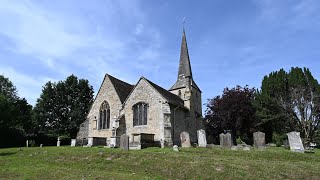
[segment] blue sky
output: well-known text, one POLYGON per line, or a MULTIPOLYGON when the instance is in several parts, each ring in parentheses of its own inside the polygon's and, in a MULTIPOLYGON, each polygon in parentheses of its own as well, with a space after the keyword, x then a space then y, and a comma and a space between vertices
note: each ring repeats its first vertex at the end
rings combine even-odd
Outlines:
POLYGON ((43 86, 49 80, 54 81, 63 80, 71 74, 87 79, 97 93, 105 72, 134 85, 142 75, 168 90, 176 81, 182 31, 182 18, 186 18, 185 26, 194 79, 203 92, 203 104, 208 99, 220 94, 225 87, 233 87, 237 85, 255 87, 260 87, 263 76, 281 68, 288 70, 291 66, 308 67, 316 79, 320 80, 320 0, 248 0, 238 1, 224 0, 190 1, 181 0, 145 1, 134 0, 120 1, 102 0, 82 1, 76 0, 64 1, 0 0, 0 73, 9 78, 17 87, 19 95, 26 98, 33 106, 39 97, 43 86))

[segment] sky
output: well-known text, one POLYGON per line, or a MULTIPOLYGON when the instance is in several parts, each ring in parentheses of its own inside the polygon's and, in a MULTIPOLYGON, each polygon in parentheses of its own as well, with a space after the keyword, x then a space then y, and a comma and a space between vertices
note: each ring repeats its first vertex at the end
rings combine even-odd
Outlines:
POLYGON ((65 80, 67 76, 73 74, 82 79, 87 79, 97 93, 106 72, 107 73, 129 83, 134 84, 143 76, 164 88, 169 89, 177 79, 180 49, 183 25, 182 20, 186 18, 185 27, 194 80, 202 91, 202 100, 205 104, 208 99, 220 95, 225 87, 233 88, 237 85, 260 88, 263 77, 271 72, 283 68, 288 71, 292 67, 308 67, 316 79, 320 80, 320 1, 316 0, 209 0, 205 1, 167 0, 151 1, 143 0, 94 0, 90 1, 80 0, 59 1, 44 0, 40 1, 32 0, 0 0, 0 73, 11 80, 17 88, 19 96, 26 98, 31 105, 35 105, 45 83, 49 81, 56 82, 60 80, 65 80))

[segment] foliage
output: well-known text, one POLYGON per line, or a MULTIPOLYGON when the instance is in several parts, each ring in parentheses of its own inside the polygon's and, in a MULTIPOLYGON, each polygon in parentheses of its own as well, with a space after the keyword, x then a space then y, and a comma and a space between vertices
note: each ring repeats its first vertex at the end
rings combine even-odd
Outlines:
POLYGON ((34 127, 34 122, 32 119, 32 106, 27 103, 26 99, 20 98, 17 94, 16 88, 10 80, 1 75, 0 76, 0 126, 1 132, 0 143, 0 147, 20 146, 24 140, 27 133, 33 133, 34 127))
POLYGON ((279 147, 283 145, 283 141, 286 140, 287 140, 287 135, 285 134, 279 134, 274 132, 272 136, 274 137, 272 138, 277 147, 279 147))
POLYGON ((79 79, 75 76, 71 75, 64 81, 60 81, 57 83, 47 82, 45 85, 34 109, 35 113, 35 118, 40 126, 40 130, 48 134, 54 134, 57 136, 66 135, 70 137, 75 137, 78 130, 79 126, 86 118, 86 116, 93 101, 93 90, 92 86, 90 86, 88 81, 83 79, 79 79))
POLYGON ((278 71, 270 73, 269 76, 265 76, 262 82, 261 91, 257 93, 256 100, 254 104, 257 109, 257 114, 260 119, 259 125, 263 129, 269 131, 268 133, 271 134, 274 132, 278 133, 282 133, 294 130, 300 131, 305 140, 306 143, 313 141, 316 131, 319 126, 320 118, 320 85, 307 68, 292 68, 288 73, 281 69, 278 71))
POLYGON ((239 137, 240 136, 247 144, 250 140, 252 136, 252 132, 254 131, 254 125, 256 120, 255 111, 256 111, 252 103, 254 99, 255 90, 253 88, 251 89, 246 86, 244 87, 237 86, 237 87, 231 89, 225 88, 223 92, 222 96, 217 96, 213 99, 209 99, 206 105, 207 109, 205 113, 206 129, 209 134, 217 135, 221 133, 225 130, 232 130, 232 133, 239 137))

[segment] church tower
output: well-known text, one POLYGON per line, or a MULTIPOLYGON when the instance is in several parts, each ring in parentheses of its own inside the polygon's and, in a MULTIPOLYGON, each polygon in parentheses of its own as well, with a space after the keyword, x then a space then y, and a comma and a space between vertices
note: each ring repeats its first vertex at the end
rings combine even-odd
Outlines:
POLYGON ((179 96, 184 100, 184 105, 190 112, 190 118, 193 119, 198 119, 202 117, 202 108, 201 91, 193 79, 190 61, 187 44, 185 29, 183 28, 180 56, 178 75, 176 83, 170 88, 170 92, 179 96))

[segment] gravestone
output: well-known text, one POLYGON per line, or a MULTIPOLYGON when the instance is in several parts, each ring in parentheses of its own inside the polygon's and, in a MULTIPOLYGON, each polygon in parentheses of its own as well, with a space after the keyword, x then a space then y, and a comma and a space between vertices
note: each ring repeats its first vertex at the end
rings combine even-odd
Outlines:
POLYGON ((250 146, 247 146, 243 147, 243 150, 246 151, 250 151, 250 146))
POLYGON ((76 139, 71 139, 71 145, 72 147, 76 146, 76 139))
POLYGON ((120 141, 120 137, 118 136, 114 136, 110 138, 110 139, 109 147, 116 148, 114 147, 119 147, 120 142, 118 141, 120 141))
POLYGON ((29 143, 27 139, 26 141, 26 147, 30 146, 29 145, 29 143))
POLYGON ((296 132, 295 131, 287 133, 288 138, 290 147, 290 150, 294 152, 299 152, 304 153, 305 150, 300 137, 300 132, 296 132))
POLYGON ((266 147, 265 138, 265 133, 261 132, 255 132, 253 133, 254 147, 260 149, 264 149, 266 147))
POLYGON ((198 141, 198 146, 201 147, 206 147, 207 146, 206 135, 205 130, 201 129, 197 131, 198 141))
POLYGON ((60 138, 58 137, 57 144, 58 148, 60 145, 60 138))
POLYGON ((174 145, 173 148, 174 151, 179 152, 178 146, 176 145, 174 145))
POLYGON ((43 146, 43 144, 40 144, 40 148, 44 147, 43 146))
POLYGON ((225 133, 221 133, 219 136, 220 142, 220 146, 223 148, 230 148, 232 147, 232 143, 231 134, 229 133, 223 134, 225 133))
POLYGON ((125 134, 123 134, 122 136, 121 134, 120 141, 120 148, 127 151, 129 150, 129 136, 125 134))
POLYGON ((181 147, 186 148, 192 147, 191 146, 190 137, 188 132, 183 131, 183 133, 182 131, 180 135, 181 143, 181 147))

